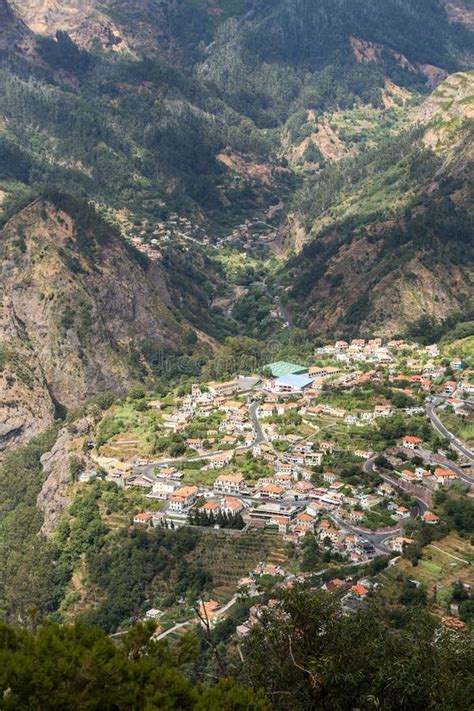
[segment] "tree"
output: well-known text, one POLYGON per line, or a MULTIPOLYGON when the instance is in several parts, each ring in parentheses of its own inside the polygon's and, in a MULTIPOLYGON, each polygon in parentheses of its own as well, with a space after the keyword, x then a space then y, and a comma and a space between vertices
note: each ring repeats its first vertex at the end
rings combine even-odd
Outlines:
POLYGON ((0 691, 3 709, 7 711, 20 708, 40 708, 46 711, 62 708, 83 710, 90 709, 120 710, 137 709, 164 709, 213 711, 221 708, 237 710, 265 711, 269 707, 262 695, 243 688, 232 680, 221 680, 213 687, 206 689, 194 685, 180 674, 178 668, 196 657, 197 647, 196 639, 186 635, 172 649, 163 643, 153 641, 154 623, 139 624, 122 638, 122 644, 118 645, 99 630, 77 623, 71 626, 44 625, 35 635, 0 624, 0 691))
POLYGON ((280 609, 263 612, 261 624, 254 627, 241 646, 243 661, 239 675, 243 682, 255 689, 263 688, 274 709, 293 710, 339 711, 378 708, 388 711, 409 711, 413 709, 470 708, 474 699, 474 680, 471 673, 474 660, 474 640, 466 634, 461 641, 456 635, 437 629, 433 619, 423 609, 407 610, 402 627, 396 627, 388 614, 373 601, 368 608, 351 615, 342 615, 335 597, 319 591, 294 590, 283 593, 280 609))

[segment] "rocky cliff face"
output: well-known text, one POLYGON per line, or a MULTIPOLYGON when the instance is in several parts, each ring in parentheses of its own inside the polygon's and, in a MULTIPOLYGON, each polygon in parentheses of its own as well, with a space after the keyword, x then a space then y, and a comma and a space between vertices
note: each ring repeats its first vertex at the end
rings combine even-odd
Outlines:
POLYGON ((132 383, 131 354, 145 339, 159 346, 164 344, 168 347, 180 342, 183 330, 170 311, 171 301, 162 271, 156 264, 145 263, 116 235, 105 232, 97 242, 97 232, 104 229, 100 224, 78 225, 69 213, 39 199, 11 220, 0 235, 1 268, 0 289, 0 418, 0 450, 26 440, 50 422, 55 414, 81 404, 96 393, 108 390, 120 393, 132 383))
POLYGON ((0 0, 0 50, 7 50, 18 54, 26 58, 31 57, 35 57, 35 41, 32 33, 27 26, 13 10, 9 3, 5 0, 0 0))
POLYGON ((71 461, 73 457, 80 458, 86 467, 92 465, 83 453, 82 446, 92 434, 94 424, 91 418, 84 416, 76 421, 71 425, 60 430, 56 441, 52 449, 43 455, 41 461, 45 479, 37 500, 37 507, 43 515, 43 522, 41 533, 48 536, 53 532, 74 497, 70 493, 72 484, 71 461))

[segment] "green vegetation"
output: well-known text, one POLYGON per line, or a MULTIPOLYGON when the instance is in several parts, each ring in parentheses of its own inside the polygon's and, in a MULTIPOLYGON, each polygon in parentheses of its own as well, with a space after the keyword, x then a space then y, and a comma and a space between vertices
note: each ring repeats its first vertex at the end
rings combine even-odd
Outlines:
POLYGON ((269 708, 262 696, 237 685, 233 680, 223 679, 211 688, 189 682, 180 671, 195 660, 198 647, 193 639, 185 637, 172 649, 151 639, 156 624, 138 625, 117 643, 97 629, 78 624, 60 627, 50 624, 41 628, 34 634, 14 629, 5 625, 0 625, 0 690, 3 708, 7 710, 35 706, 47 710, 62 708, 88 709, 95 708, 127 710, 159 708, 200 711, 222 708, 233 710, 264 711, 269 708))
POLYGON ((199 594, 211 581, 210 575, 198 565, 189 560, 188 556, 197 544, 199 537, 197 533, 185 528, 177 531, 162 529, 154 529, 149 532, 121 530, 100 552, 90 554, 88 560, 88 569, 92 584, 98 586, 103 593, 104 597, 100 605, 88 614, 88 619, 108 631, 115 631, 119 625, 128 624, 139 612, 147 596, 156 586, 158 592, 166 590, 174 595, 187 594, 190 600, 195 600, 199 594))
POLYGON ((283 611, 266 611, 261 625, 253 629, 242 645, 243 660, 239 677, 255 688, 263 687, 276 709, 326 709, 368 708, 374 704, 384 709, 441 708, 468 708, 474 697, 471 669, 474 658, 473 639, 466 634, 462 641, 449 632, 436 632, 433 620, 417 606, 399 620, 388 611, 372 606, 353 615, 343 616, 337 614, 338 601, 325 593, 297 591, 283 594, 283 611))
POLYGON ((51 613, 59 603, 61 592, 61 582, 54 564, 56 556, 55 547, 38 535, 42 522, 42 517, 36 506, 36 499, 43 483, 43 474, 40 460, 42 455, 51 449, 56 439, 58 428, 54 427, 43 434, 31 440, 29 444, 8 455, 0 469, 0 567, 2 571, 0 578, 0 614, 2 618, 17 624, 28 624, 33 609, 41 616, 51 613))

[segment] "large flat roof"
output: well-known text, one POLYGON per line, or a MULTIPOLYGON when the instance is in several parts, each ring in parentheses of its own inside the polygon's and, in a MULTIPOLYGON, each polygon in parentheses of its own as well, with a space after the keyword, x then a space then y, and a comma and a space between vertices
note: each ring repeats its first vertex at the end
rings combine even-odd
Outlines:
POLYGON ((312 378, 305 375, 288 374, 281 377, 277 379, 276 383, 279 385, 287 386, 299 389, 302 389, 309 386, 313 382, 312 378))
POLYGON ((279 377, 292 374, 293 375, 300 375, 304 374, 308 372, 308 367, 284 361, 276 361, 278 362, 271 363, 265 366, 266 369, 269 369, 274 377, 279 377))

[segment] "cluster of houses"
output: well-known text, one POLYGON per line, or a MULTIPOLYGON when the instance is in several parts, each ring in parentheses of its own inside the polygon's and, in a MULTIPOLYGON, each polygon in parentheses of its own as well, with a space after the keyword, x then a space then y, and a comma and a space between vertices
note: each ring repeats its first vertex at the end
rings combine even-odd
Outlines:
MULTIPOLYGON (((379 371, 345 364, 340 355, 347 356, 346 362, 362 357, 388 365, 389 381, 408 380, 410 388, 422 387, 427 380, 432 388, 440 367, 432 360, 439 355, 436 347, 427 347, 420 355, 418 347, 403 341, 392 341, 384 345, 381 339, 355 339, 351 342, 339 341, 316 351, 340 365, 305 366, 283 361, 274 362, 264 367, 264 379, 239 377, 225 382, 215 381, 203 385, 195 384, 187 395, 177 398, 178 406, 174 412, 162 415, 164 427, 174 432, 184 432, 195 417, 221 413, 220 423, 200 437, 187 437, 186 444, 191 458, 201 457, 201 471, 216 471, 212 486, 185 484, 180 465, 136 466, 129 462, 110 462, 107 468, 111 478, 122 481, 123 486, 144 489, 148 498, 163 501, 160 511, 137 514, 135 525, 169 525, 177 527, 189 524, 197 510, 216 520, 220 514, 241 515, 246 527, 275 529, 287 540, 299 545, 308 531, 353 562, 367 560, 375 551, 364 537, 346 533, 354 528, 361 532, 374 511, 387 511, 395 528, 411 515, 398 488, 414 493, 410 486, 426 486, 429 490, 448 485, 457 479, 457 474, 444 464, 426 467, 419 462, 411 463, 407 460, 423 454, 423 441, 414 435, 404 436, 400 449, 407 454, 393 472, 400 482, 397 486, 384 482, 373 489, 343 481, 324 464, 337 446, 337 440, 325 441, 281 426, 285 415, 295 413, 317 433, 319 418, 329 417, 349 425, 365 425, 394 414, 397 410, 391 402, 377 402, 372 409, 351 412, 318 398, 333 387, 348 388, 371 381, 385 382, 379 371), (239 472, 233 460, 238 451, 250 452, 271 469, 271 474, 252 480, 239 472), (396 352, 404 352, 403 373, 396 366, 396 352), (258 401, 257 423, 249 405, 250 399, 258 401), (419 359, 406 360, 406 353, 419 359), (391 355, 384 363, 385 350, 391 355), (320 473, 315 481, 315 466, 320 473), (259 427, 264 437, 257 437, 259 427)), ((453 360, 451 367, 464 376, 441 385, 452 397, 463 385, 468 390, 469 372, 453 360)), ((362 460, 372 459, 374 453, 355 446, 351 453, 362 460)), ((393 543, 396 552, 409 542, 400 535, 393 543)), ((425 412, 420 405, 404 409, 408 416, 425 412)), ((426 523, 437 524, 437 516, 428 510, 424 515, 426 523)), ((159 409, 160 402, 149 404, 159 409)))
POLYGON ((166 221, 158 222, 153 227, 151 232, 143 228, 136 235, 137 230, 123 224, 125 235, 134 235, 127 238, 136 249, 144 254, 152 261, 159 261, 162 257, 161 249, 166 243, 182 244, 190 240, 205 245, 210 243, 209 237, 205 230, 200 226, 191 222, 188 218, 179 216, 175 213, 171 213, 166 221))

